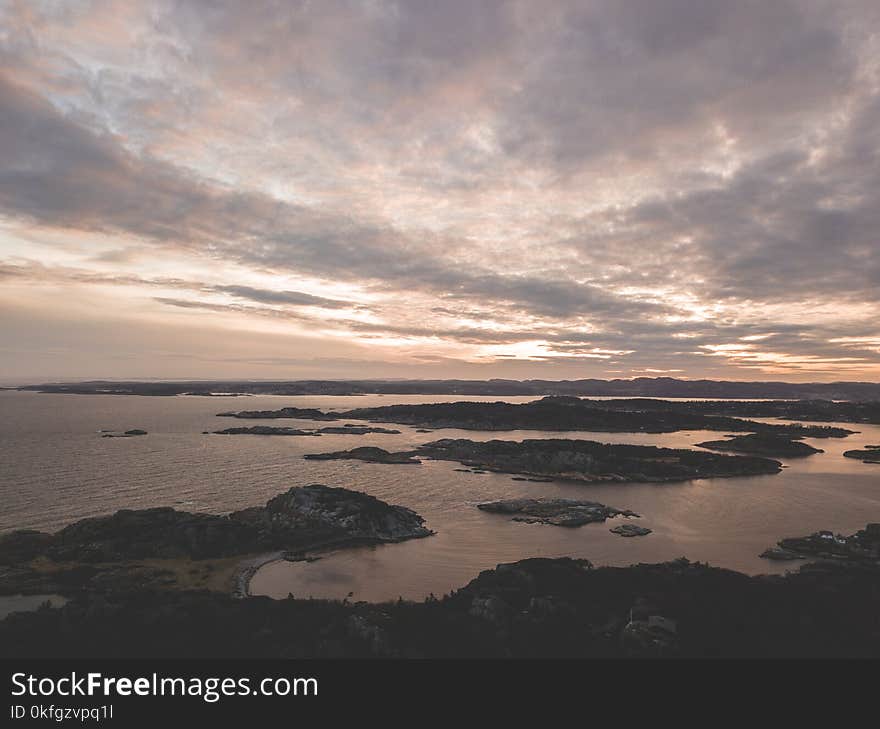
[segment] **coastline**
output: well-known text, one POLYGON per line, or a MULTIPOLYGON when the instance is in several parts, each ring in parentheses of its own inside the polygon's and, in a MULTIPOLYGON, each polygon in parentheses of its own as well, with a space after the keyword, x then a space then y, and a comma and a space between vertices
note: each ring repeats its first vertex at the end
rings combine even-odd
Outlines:
POLYGON ((283 559, 284 551, 276 551, 265 553, 241 561, 237 567, 234 577, 233 596, 240 599, 251 597, 250 590, 250 581, 259 569, 266 564, 283 559))

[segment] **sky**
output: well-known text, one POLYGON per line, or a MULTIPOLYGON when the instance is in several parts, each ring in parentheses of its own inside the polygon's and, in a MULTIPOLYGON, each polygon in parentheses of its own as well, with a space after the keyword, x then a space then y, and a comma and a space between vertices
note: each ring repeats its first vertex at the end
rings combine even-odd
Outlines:
POLYGON ((30 381, 71 378, 547 378, 666 376, 805 381, 880 380, 880 4, 875 0, 568 0, 247 1, 0 0, 0 378, 30 381))

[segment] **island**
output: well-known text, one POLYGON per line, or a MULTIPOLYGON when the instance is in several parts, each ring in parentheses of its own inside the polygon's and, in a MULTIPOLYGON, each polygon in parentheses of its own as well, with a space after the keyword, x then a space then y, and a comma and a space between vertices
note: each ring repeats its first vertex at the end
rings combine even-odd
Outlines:
POLYGON ((867 445, 861 450, 848 450, 843 453, 844 457, 860 460, 865 463, 880 464, 880 445, 867 445))
POLYGON ((691 480, 700 478, 746 476, 779 473, 782 463, 764 457, 724 455, 692 450, 621 444, 608 444, 578 439, 527 439, 522 441, 450 439, 440 439, 418 447, 415 453, 437 460, 453 460, 471 468, 530 476, 588 482, 658 482, 691 480))
POLYGON ((698 447, 715 450, 737 452, 774 457, 804 457, 824 452, 797 439, 775 434, 752 434, 730 436, 725 440, 716 440, 697 443, 698 447))
MULTIPOLYGON (((693 409, 677 407, 683 403, 676 403, 676 408, 623 408, 614 401, 596 401, 567 396, 550 396, 532 402, 517 404, 502 402, 473 402, 463 401, 447 403, 403 404, 349 410, 338 413, 321 413, 326 418, 341 418, 408 425, 421 429, 451 428, 482 431, 522 430, 666 433, 684 430, 703 430, 745 433, 774 434, 791 438, 811 437, 820 438, 836 438, 849 436, 853 431, 835 426, 794 423, 774 424, 700 412, 697 404, 693 409)), ((304 417, 297 408, 284 408, 276 411, 246 411, 220 414, 232 417, 296 418, 304 417)))
POLYGON ((102 438, 127 438, 147 435, 148 431, 141 429, 130 429, 121 433, 108 431, 102 433, 102 438))
POLYGON ((234 427, 213 431, 213 434, 228 435, 242 435, 281 436, 317 436, 321 434, 313 430, 300 429, 289 427, 261 426, 239 427, 234 427))
POLYGON ((588 523, 601 522, 617 516, 638 517, 637 513, 627 510, 622 510, 607 506, 597 502, 575 500, 559 498, 519 498, 477 504, 478 509, 491 513, 513 515, 512 520, 517 522, 545 524, 564 527, 578 527, 588 523))
POLYGON ((360 435, 376 433, 381 434, 399 434, 400 431, 381 427, 365 426, 347 424, 341 427, 324 427, 317 429, 302 429, 290 427, 264 426, 266 425, 234 427, 213 431, 213 434, 230 435, 242 435, 240 434, 271 436, 318 436, 326 434, 331 435, 360 435))
POLYGON ((760 555, 764 558, 777 560, 818 559, 852 563, 864 563, 880 565, 880 523, 868 523, 865 528, 849 536, 844 536, 828 530, 822 530, 805 537, 787 538, 780 540, 775 547, 771 547, 760 555))
POLYGON ((249 411, 238 411, 222 412, 217 414, 218 417, 232 417, 242 419, 283 419, 287 418, 296 419, 304 419, 320 421, 332 421, 340 419, 337 415, 316 409, 310 408, 285 407, 277 410, 249 411))
POLYGON ((241 570, 242 558, 347 546, 395 542, 429 536, 434 533, 424 525, 424 519, 409 508, 391 505, 362 492, 316 484, 293 488, 269 500, 264 506, 245 509, 224 516, 180 511, 167 507, 138 510, 121 510, 112 515, 82 519, 53 534, 24 529, 0 537, 0 594, 28 594, 55 593, 67 596, 86 590, 130 589, 136 586, 169 589, 204 587, 231 591, 241 570))
POLYGON ((348 450, 327 453, 307 454, 302 457, 308 460, 358 460, 373 463, 402 464, 418 464, 422 462, 412 456, 413 452, 401 452, 393 453, 377 447, 364 446, 348 450))
POLYGON ((330 426, 323 427, 317 430, 317 433, 322 434, 359 435, 376 433, 379 434, 401 434, 399 430, 373 426, 366 426, 351 424, 346 424, 342 427, 330 426))
POLYGON ((633 524, 622 524, 610 529, 611 532, 626 538, 641 536, 645 536, 653 532, 648 528, 633 524))

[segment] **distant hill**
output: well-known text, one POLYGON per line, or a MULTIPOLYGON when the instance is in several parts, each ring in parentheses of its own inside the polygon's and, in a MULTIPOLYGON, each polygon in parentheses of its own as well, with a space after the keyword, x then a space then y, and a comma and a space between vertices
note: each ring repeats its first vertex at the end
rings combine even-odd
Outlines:
POLYGON ((610 380, 594 379, 566 380, 393 380, 201 381, 96 381, 29 385, 18 389, 58 393, 93 394, 120 394, 158 396, 185 395, 273 394, 292 395, 320 394, 335 395, 384 394, 423 394, 513 396, 543 396, 548 395, 768 399, 880 400, 880 383, 856 382, 805 383, 692 380, 660 377, 610 380))

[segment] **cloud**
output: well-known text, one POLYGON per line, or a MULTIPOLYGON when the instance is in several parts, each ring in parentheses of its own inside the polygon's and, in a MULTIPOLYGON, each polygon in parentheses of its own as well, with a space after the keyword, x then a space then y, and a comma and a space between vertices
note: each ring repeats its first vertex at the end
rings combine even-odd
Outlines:
POLYGON ((109 285, 126 308, 148 307, 157 318, 182 307, 212 317, 301 322, 333 338, 346 332, 385 361, 395 345, 401 360, 448 358, 457 346, 469 361, 514 358, 595 367, 637 372, 653 369, 754 374, 803 368, 825 373, 836 361, 875 377, 880 371, 876 347, 880 257, 880 70, 877 65, 880 9, 869 0, 782 2, 656 0, 417 2, 126 2, 98 0, 92 3, 8 2, 0 11, 0 217, 0 277, 26 299, 21 281, 59 281, 79 297, 109 285))

